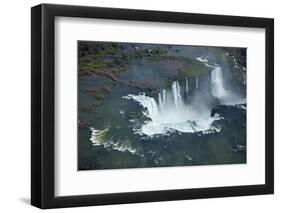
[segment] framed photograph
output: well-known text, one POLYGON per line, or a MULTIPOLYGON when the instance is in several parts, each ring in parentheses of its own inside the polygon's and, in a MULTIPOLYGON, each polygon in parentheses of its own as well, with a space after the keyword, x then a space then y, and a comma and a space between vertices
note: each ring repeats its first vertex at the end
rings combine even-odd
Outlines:
POLYGON ((52 208, 159 201, 267 194, 273 194, 274 187, 274 20, 269 18, 244 17, 140 10, 42 4, 31 8, 32 93, 31 188, 31 204, 40 208, 52 208))

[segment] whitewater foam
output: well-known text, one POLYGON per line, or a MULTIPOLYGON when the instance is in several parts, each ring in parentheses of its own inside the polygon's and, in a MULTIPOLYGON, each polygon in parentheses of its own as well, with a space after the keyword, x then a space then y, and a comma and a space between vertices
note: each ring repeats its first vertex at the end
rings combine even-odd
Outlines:
POLYGON ((225 98, 226 94, 226 92, 224 88, 223 82, 222 71, 220 67, 218 66, 216 66, 211 72, 211 76, 212 92, 213 96, 219 99, 221 99, 225 98))
POLYGON ((195 59, 203 63, 204 63, 205 66, 208 67, 214 68, 215 67, 211 65, 207 62, 209 62, 208 59, 201 56, 202 57, 198 57, 195 59))
MULTIPOLYGON (((220 131, 220 127, 214 125, 214 121, 224 119, 216 114, 212 118, 210 105, 201 100, 197 102, 193 100, 193 103, 189 101, 189 95, 190 91, 188 79, 186 77, 184 84, 183 91, 178 80, 173 82, 170 90, 163 89, 158 95, 158 99, 154 99, 153 97, 148 96, 144 93, 136 94, 130 94, 126 96, 123 96, 123 98, 134 101, 143 107, 142 113, 150 120, 145 121, 141 127, 135 127, 134 132, 138 134, 152 137, 156 135, 166 135, 172 132, 193 133, 208 134, 220 131)), ((243 106, 246 102, 246 99, 239 96, 230 91, 226 90, 225 91, 221 67, 217 64, 214 66, 209 65, 207 59, 202 57, 198 57, 197 60, 203 63, 208 67, 211 67, 211 77, 212 93, 213 97, 219 99, 219 103, 223 105, 228 105, 239 106, 242 110, 247 108, 243 106)), ((196 89, 199 87, 198 82, 198 77, 195 75, 195 85, 196 89)))
POLYGON ((164 111, 158 110, 158 106, 154 98, 147 96, 143 93, 136 95, 129 94, 129 95, 123 97, 123 98, 136 101, 143 107, 142 114, 150 119, 143 124, 140 128, 135 128, 135 133, 142 135, 153 136, 159 134, 166 135, 176 131, 186 133, 205 132, 206 134, 221 131, 218 127, 213 126, 213 121, 221 119, 218 115, 211 117, 209 111, 202 112, 197 110, 196 108, 191 105, 186 105, 180 102, 180 104, 175 102, 175 100, 179 101, 179 96, 173 91, 174 104, 168 104, 164 105, 164 111))
POLYGON ((127 151, 133 154, 137 154, 137 150, 131 146, 131 143, 127 140, 120 140, 114 141, 112 138, 108 139, 104 138, 104 137, 107 133, 109 130, 109 128, 107 128, 103 130, 97 130, 92 127, 89 129, 93 132, 92 133, 90 140, 94 146, 102 146, 105 148, 110 148, 114 150, 119 150, 117 151, 125 152, 127 151))

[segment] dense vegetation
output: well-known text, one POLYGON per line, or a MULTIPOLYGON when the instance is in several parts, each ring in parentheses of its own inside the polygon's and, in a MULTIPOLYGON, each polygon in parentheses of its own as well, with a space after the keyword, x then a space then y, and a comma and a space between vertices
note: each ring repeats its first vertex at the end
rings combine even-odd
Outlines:
POLYGON ((165 51, 158 47, 151 49, 141 49, 137 46, 125 46, 115 43, 100 43, 84 42, 80 42, 79 45, 79 76, 85 75, 96 74, 101 75, 105 73, 109 73, 114 74, 123 71, 131 64, 133 59, 150 59, 155 60, 173 58, 168 56, 167 56, 165 51))
MULTIPOLYGON (((99 75, 108 78, 114 82, 132 86, 141 90, 152 91, 151 85, 162 85, 159 87, 170 87, 174 79, 175 80, 180 80, 191 77, 207 75, 212 68, 207 66, 202 62, 187 54, 181 54, 182 49, 180 49, 180 46, 162 45, 161 46, 145 44, 116 43, 110 42, 94 42, 80 41, 78 45, 79 71, 79 76, 99 75), (171 78, 162 79, 160 83, 155 81, 146 83, 146 85, 130 80, 128 81, 120 80, 119 74, 130 69, 136 63, 145 63, 148 62, 170 63, 171 78)), ((246 51, 242 48, 227 48, 205 47, 202 49, 208 57, 208 63, 214 65, 218 62, 223 70, 231 70, 232 75, 228 75, 229 80, 235 84, 240 84, 243 71, 241 68, 246 66, 246 51)), ((98 100, 102 99, 107 93, 111 93, 112 87, 115 85, 104 85, 106 86, 88 91, 86 92, 98 100)))

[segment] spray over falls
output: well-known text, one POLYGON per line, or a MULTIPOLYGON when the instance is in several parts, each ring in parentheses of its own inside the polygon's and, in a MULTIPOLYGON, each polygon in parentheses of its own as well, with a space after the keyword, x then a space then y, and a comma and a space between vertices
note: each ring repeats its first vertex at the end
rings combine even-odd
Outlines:
MULTIPOLYGON (((190 97, 191 90, 189 83, 190 79, 186 78, 184 82, 174 81, 172 84, 171 88, 161 90, 158 95, 158 100, 143 93, 136 95, 131 94, 122 97, 126 99, 133 100, 141 105, 143 109, 142 113, 150 120, 145 121, 139 128, 135 128, 135 132, 141 135, 152 136, 161 134, 166 135, 172 132, 178 131, 179 132, 189 133, 200 132, 206 134, 220 131, 220 128, 212 123, 216 120, 223 119, 217 114, 211 117, 211 111, 212 109, 208 103, 200 102, 201 108, 198 107, 199 104, 190 97)), ((211 72, 211 88, 213 97, 224 102, 228 99, 233 99, 227 96, 233 96, 229 92, 225 90, 223 82, 222 69, 218 66, 214 66, 211 72)), ((199 81, 197 75, 195 78, 195 89, 199 89, 199 81)), ((197 95, 200 96, 200 92, 196 92, 197 95)))
POLYGON ((212 92, 213 96, 219 99, 225 97, 226 93, 225 89, 224 88, 222 75, 222 71, 220 67, 218 66, 216 66, 211 72, 211 78, 212 88, 212 92))

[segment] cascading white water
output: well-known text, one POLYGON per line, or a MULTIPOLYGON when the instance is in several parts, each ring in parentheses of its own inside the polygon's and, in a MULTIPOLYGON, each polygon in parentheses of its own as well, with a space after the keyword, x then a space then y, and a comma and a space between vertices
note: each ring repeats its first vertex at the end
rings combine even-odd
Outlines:
POLYGON ((145 122, 140 129, 135 129, 136 133, 143 135, 152 136, 156 134, 167 134, 176 130, 182 132, 203 132, 207 133, 215 131, 219 131, 220 130, 212 125, 213 121, 220 119, 218 116, 210 117, 210 109, 200 110, 196 107, 191 104, 185 104, 182 99, 181 93, 181 89, 180 85, 178 81, 174 81, 171 89, 167 95, 164 88, 158 95, 158 105, 155 100, 155 99, 144 94, 122 96, 126 99, 131 99, 139 103, 144 109, 143 114, 151 119, 145 122))
POLYGON ((188 96, 189 90, 188 78, 186 78, 186 93, 188 96))
POLYGON ((158 99, 159 109, 162 113, 163 112, 166 105, 166 91, 164 88, 161 93, 160 91, 159 95, 158 93, 158 99))
POLYGON ((186 92, 185 90, 186 94, 186 97, 185 95, 186 99, 186 102, 189 102, 189 87, 188 78, 186 78, 185 85, 186 92))
MULTIPOLYGON (((200 92, 196 93, 191 102, 188 100, 190 91, 188 78, 185 79, 185 91, 183 94, 179 81, 173 81, 171 89, 167 90, 163 89, 158 95, 158 104, 153 97, 146 96, 145 94, 131 95, 123 96, 123 98, 136 101, 145 109, 141 112, 147 117, 151 119, 144 122, 144 124, 139 127, 139 123, 135 126, 134 131, 135 133, 152 137, 158 134, 166 135, 174 131, 194 133, 195 132, 210 133, 220 131, 220 128, 213 125, 213 121, 221 119, 217 114, 215 116, 211 117, 210 113, 212 109, 208 103, 205 103, 205 100, 200 99, 200 92), (182 96, 185 92, 187 101, 184 102, 182 96)), ((230 105, 245 104, 245 100, 231 91, 225 90, 223 80, 222 71, 219 65, 212 66, 207 63, 207 59, 203 61, 199 59, 208 67, 212 68, 211 73, 211 77, 212 93, 214 97, 218 98, 221 104, 230 105)), ((197 90, 199 87, 198 76, 195 76, 195 86, 197 90)), ((242 84, 246 83, 246 76, 243 77, 242 84)))
POLYGON ((162 95, 163 105, 166 106, 166 91, 164 88, 162 91, 162 95))
POLYGON ((198 57, 195 59, 205 64, 206 67, 210 67, 213 68, 215 67, 209 64, 208 63, 208 59, 203 57, 198 57))
POLYGON ((246 80, 247 82, 246 77, 246 75, 242 72, 241 71, 242 75, 240 76, 242 76, 241 80, 242 78, 242 85, 246 85, 246 80))
POLYGON ((108 130, 109 132, 109 127, 108 127, 103 130, 98 130, 91 127, 92 134, 90 140, 94 146, 104 146, 102 147, 107 148, 109 147, 115 150, 125 152, 127 151, 133 154, 137 154, 137 151, 135 147, 133 147, 129 140, 115 140, 117 141, 112 140, 112 138, 109 140, 103 137, 107 134, 108 130))
POLYGON ((143 94, 139 95, 129 95, 122 97, 128 99, 133 99, 140 103, 145 108, 147 112, 144 114, 149 117, 155 122, 159 121, 158 120, 159 110, 159 108, 154 98, 152 97, 146 96, 143 94))
POLYGON ((163 105, 161 93, 159 93, 158 96, 158 101, 160 109, 161 110, 163 111, 163 105))
POLYGON ((226 92, 224 88, 223 83, 222 71, 220 67, 218 66, 216 66, 211 72, 211 76, 212 92, 213 96, 220 99, 221 98, 223 98, 226 94, 226 92))
POLYGON ((179 85, 179 82, 178 81, 174 81, 172 85, 173 98, 175 106, 176 107, 178 107, 182 105, 181 89, 179 85))

